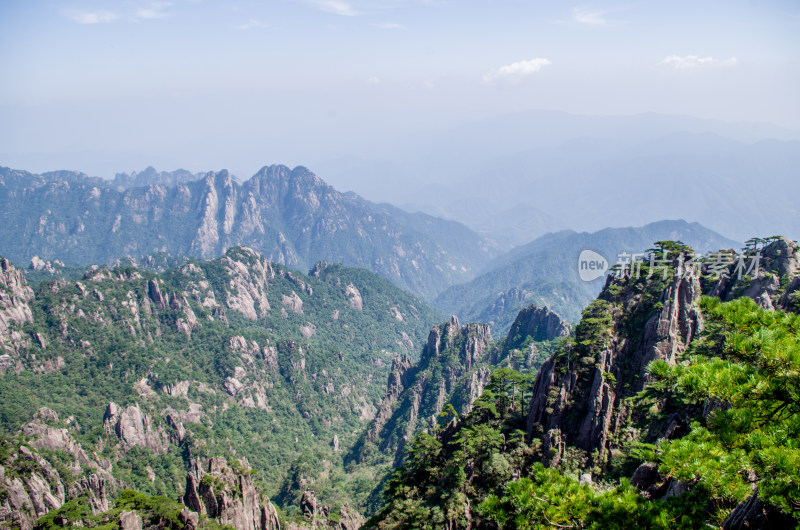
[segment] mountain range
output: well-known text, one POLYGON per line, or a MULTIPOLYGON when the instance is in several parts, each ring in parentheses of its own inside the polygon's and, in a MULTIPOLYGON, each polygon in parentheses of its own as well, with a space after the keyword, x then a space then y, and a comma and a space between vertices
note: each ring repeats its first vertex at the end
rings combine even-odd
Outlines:
MULTIPOLYGON (((159 172, 150 167, 139 173, 119 174, 113 182, 66 170, 39 175, 0 167, 0 217, 7 229, 0 233, 0 251, 18 263, 59 260, 67 266, 79 267, 93 263, 132 263, 158 270, 184 256, 215 257, 234 245, 246 245, 264 254, 270 261, 306 271, 319 259, 369 269, 464 320, 492 323, 495 333, 506 333, 519 310, 532 303, 550 307, 572 322, 577 320, 583 307, 600 291, 599 280, 589 284, 578 280, 575 264, 579 252, 585 248, 597 249, 613 262, 617 251, 642 252, 653 240, 680 239, 700 251, 740 245, 695 223, 664 221, 638 228, 607 229, 592 233, 554 232, 502 253, 510 243, 481 236, 463 224, 420 213, 412 214, 388 204, 374 204, 353 193, 340 193, 303 167, 267 166, 243 183, 226 171, 194 174, 187 171, 159 172)), ((523 224, 530 211, 520 207, 514 217, 523 224)), ((535 222, 538 230, 548 222, 543 219, 535 222)))
MULTIPOLYGON (((733 370, 719 392, 786 366, 778 378, 792 377, 792 365, 771 363, 743 380, 736 375, 742 368, 718 358, 718 317, 735 318, 728 326, 750 326, 754 320, 787 329, 756 333, 753 340, 793 340, 798 307, 800 249, 791 239, 773 238, 761 242, 761 267, 750 276, 738 278, 733 262, 717 276, 673 258, 666 274, 609 276, 599 297, 585 309, 575 329, 548 309, 531 306, 520 311, 506 336, 495 341, 488 325, 445 320, 425 304, 372 272, 319 262, 306 275, 271 262, 247 247, 235 247, 214 260, 189 259, 158 274, 125 264, 112 268, 91 266, 76 280, 61 276, 57 266, 49 279, 33 285, 7 259, 0 259, 0 435, 0 521, 24 528, 118 525, 213 529, 224 523, 240 529, 399 527, 418 527, 427 519, 459 529, 528 506, 514 497, 518 486, 573 488, 571 475, 582 476, 581 496, 611 495, 617 517, 654 517, 666 529, 673 517, 704 523, 717 517, 749 520, 762 514, 788 525, 792 516, 781 507, 781 480, 797 471, 778 461, 778 475, 759 460, 731 461, 733 476, 720 478, 713 459, 701 451, 720 427, 715 415, 729 410, 703 398, 641 395, 653 377, 666 383, 650 392, 676 388, 650 363, 659 361, 678 370, 696 368, 709 373, 698 356, 709 356, 720 371, 733 370), (686 465, 736 489, 709 490, 681 474, 686 465), (756 467, 751 478, 766 486, 758 491, 737 481, 743 465, 756 467), (630 477, 609 494, 588 485, 592 477, 602 481, 630 477), (697 444, 690 463, 683 463, 685 444, 697 444), (714 511, 716 491, 730 491, 714 511), (489 506, 493 494, 507 504, 489 506)), ((545 490, 535 495, 551 499, 547 517, 565 524, 575 520, 600 520, 592 505, 555 510, 576 499, 545 490)), ((793 408, 757 431, 780 434, 793 408)), ((757 439, 782 451, 785 437, 763 438, 757 439)), ((752 406, 774 398, 766 386, 752 406)), ((700 228, 687 224, 686 231, 702 237, 700 228)), ((526 522, 540 516, 525 512, 526 522)))
MULTIPOLYGON (((624 405, 645 387, 651 360, 675 361, 702 330, 700 296, 704 293, 726 302, 744 297, 768 312, 797 311, 798 244, 785 238, 760 239, 764 268, 740 279, 731 266, 719 276, 687 268, 676 257, 665 275, 612 275, 585 282, 578 276, 578 254, 592 249, 611 266, 621 252, 649 252, 654 243, 673 249, 721 250, 732 257, 740 244, 694 222, 662 221, 635 228, 610 228, 591 233, 567 230, 550 233, 503 253, 500 245, 460 224, 339 193, 303 167, 270 166, 242 184, 226 171, 205 173, 145 171, 110 182, 66 170, 42 175, 0 169, 4 229, 0 249, 31 265, 23 272, 4 257, 0 262, 0 521, 24 528, 54 528, 72 524, 214 529, 226 524, 247 530, 328 526, 347 530, 409 519, 418 527, 416 503, 436 490, 463 515, 424 515, 463 528, 500 508, 471 509, 488 499, 480 486, 463 486, 464 477, 501 488, 541 466, 567 475, 580 470, 616 481, 642 462, 636 443, 651 443, 654 428, 666 431, 666 441, 690 432, 690 418, 637 416, 624 405), (423 457, 434 476, 441 461, 464 472, 426 486, 424 495, 398 492, 398 479, 412 486, 427 476, 414 471, 415 461, 438 446, 441 452, 423 457), (631 430, 629 419, 652 425, 647 433, 631 430), (428 301, 402 288, 428 293, 428 301)), ((640 484, 665 491, 688 487, 656 474, 640 484)))
POLYGON ((596 297, 606 278, 601 276, 592 281, 584 281, 579 277, 578 258, 583 250, 592 250, 602 255, 611 267, 622 253, 641 253, 655 241, 666 240, 679 240, 690 246, 699 254, 724 248, 738 249, 742 244, 726 238, 698 224, 679 221, 661 221, 634 228, 608 228, 592 233, 566 230, 545 235, 525 245, 519 246, 489 262, 475 279, 465 284, 453 286, 442 292, 435 300, 435 305, 448 313, 456 314, 465 321, 491 323, 494 331, 500 335, 505 334, 521 309, 532 304, 550 308, 569 321, 576 322, 585 306, 596 297))
MULTIPOLYGON (((265 254, 271 261, 306 270, 320 259, 373 270, 408 290, 430 300, 447 286, 472 278, 481 266, 500 253, 496 245, 460 224, 423 214, 410 214, 393 206, 373 204, 352 193, 340 193, 303 167, 268 166, 241 184, 226 171, 206 173, 200 180, 184 181, 186 174, 168 175, 145 171, 132 182, 148 183, 147 187, 126 187, 66 170, 38 175, 0 167, 0 217, 5 227, 0 236, 0 252, 17 262, 27 262, 36 255, 46 260, 59 259, 69 266, 111 262, 126 255, 135 258, 162 252, 177 256, 215 257, 234 245, 247 245, 265 254)), ((131 178, 120 177, 119 182, 130 182, 131 178)))

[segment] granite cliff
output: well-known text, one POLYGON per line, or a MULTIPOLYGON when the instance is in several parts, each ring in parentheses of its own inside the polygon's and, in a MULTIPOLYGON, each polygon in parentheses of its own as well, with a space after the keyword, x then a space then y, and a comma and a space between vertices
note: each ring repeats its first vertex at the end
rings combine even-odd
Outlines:
POLYGON ((304 167, 290 168, 278 165, 265 167, 242 184, 225 170, 198 175, 198 180, 191 180, 183 173, 162 178, 122 178, 120 185, 72 172, 56 172, 39 175, 0 167, 0 207, 5 228, 0 235, 0 253, 19 263, 27 263, 35 256, 44 261, 58 259, 69 265, 112 262, 126 255, 135 258, 166 252, 174 256, 216 257, 235 245, 248 245, 275 263, 306 269, 321 259, 372 270, 404 288, 429 299, 448 286, 471 279, 479 268, 498 253, 493 245, 461 224, 421 214, 410 214, 388 205, 373 204, 352 193, 340 193, 304 167), (129 187, 147 182, 147 186, 129 187))

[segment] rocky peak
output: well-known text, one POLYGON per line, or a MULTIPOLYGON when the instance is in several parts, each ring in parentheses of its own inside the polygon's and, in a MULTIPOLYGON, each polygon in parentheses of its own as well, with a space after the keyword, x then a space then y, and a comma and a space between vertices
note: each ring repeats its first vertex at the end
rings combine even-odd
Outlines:
POLYGON ((277 164, 262 167, 252 179, 258 179, 260 183, 277 184, 281 186, 294 188, 311 186, 312 187, 330 187, 307 168, 303 166, 298 166, 292 169, 284 165, 277 164))
POLYGON ((165 310, 169 305, 169 299, 168 294, 162 293, 158 282, 155 278, 148 281, 148 296, 158 310, 165 310))
POLYGON ((488 325, 471 323, 462 327, 454 314, 447 323, 435 326, 431 329, 426 346, 422 353, 421 359, 435 359, 444 351, 457 346, 459 353, 459 357, 465 369, 469 370, 479 359, 483 357, 492 341, 491 332, 488 325))
POLYGON ((251 468, 245 459, 228 463, 224 458, 212 458, 204 465, 198 460, 193 461, 191 470, 186 479, 186 488, 183 501, 187 508, 202 515, 217 519, 221 525, 230 525, 239 530, 279 530, 280 526, 277 510, 254 485, 251 468))
POLYGON ((229 279, 227 289, 225 303, 228 308, 235 311, 252 320, 256 320, 266 315, 270 308, 267 294, 270 282, 275 279, 275 273, 270 262, 247 247, 236 247, 229 250, 221 260, 229 279))
POLYGON ((386 392, 378 408, 378 412, 367 430, 363 444, 357 448, 355 458, 360 461, 364 460, 373 445, 378 445, 382 451, 389 453, 394 452, 396 462, 402 461, 405 444, 420 430, 433 427, 437 422, 437 415, 449 401, 461 412, 468 411, 473 401, 478 397, 489 379, 490 371, 479 363, 487 360, 492 339, 488 324, 470 324, 462 326, 454 315, 448 322, 434 326, 430 331, 427 344, 424 348, 418 365, 414 367, 406 356, 396 357, 393 361, 386 392))
MULTIPOLYGON (((10 258, 27 262, 34 256, 57 256, 66 263, 112 263, 121 256, 140 257, 161 252, 177 256, 209 257, 219 255, 233 245, 249 245, 264 253, 273 262, 304 268, 322 258, 350 266, 367 268, 420 295, 429 296, 454 283, 467 279, 499 251, 464 225, 371 203, 355 195, 343 195, 304 167, 266 166, 250 179, 239 184, 226 170, 199 175, 195 181, 184 181, 183 176, 167 177, 148 187, 111 186, 108 182, 76 174, 66 177, 40 176, 0 169, 2 199, 7 206, 5 234, 0 234, 0 246, 10 258), (72 212, 76 207, 83 213, 78 219, 72 212), (150 234, 163 234, 155 239, 150 234)), ((144 181, 156 176, 143 172, 144 181)))
POLYGON ((654 276, 641 283, 630 278, 609 278, 597 301, 586 309, 581 323, 576 330, 576 341, 552 356, 543 364, 535 379, 527 426, 528 437, 541 436, 557 451, 546 454, 545 462, 555 466, 558 451, 569 445, 585 451, 595 465, 604 462, 629 412, 625 400, 642 389, 647 381, 645 370, 649 362, 658 359, 672 363, 704 325, 697 304, 701 295, 698 271, 679 260, 675 263, 672 278, 665 282, 654 276))
POLYGON ((156 453, 164 453, 167 449, 167 438, 162 428, 156 427, 150 415, 142 412, 138 404, 128 406, 123 408, 112 402, 107 407, 104 416, 103 425, 105 433, 115 435, 126 450, 134 446, 146 447, 156 453))
POLYGON ((316 262, 309 272, 309 276, 317 277, 321 277, 328 267, 329 263, 325 260, 321 260, 316 262))
POLYGON ((413 363, 407 355, 393 357, 392 362, 391 370, 388 378, 386 395, 397 398, 408 385, 410 373, 413 367, 413 363))
POLYGON ((119 189, 126 189, 136 187, 144 187, 157 185, 171 187, 197 180, 202 178, 203 174, 194 174, 186 170, 180 169, 171 172, 165 171, 158 172, 153 166, 150 166, 139 172, 134 171, 130 173, 117 173, 112 181, 113 185, 119 189))
POLYGON ((34 321, 29 303, 34 299, 34 293, 23 276, 22 272, 12 265, 8 259, 0 257, 0 346, 9 353, 13 353, 23 341, 22 335, 13 328, 23 323, 34 321))
POLYGON ((565 321, 556 313, 550 310, 546 307, 542 308, 532 305, 520 311, 520 312, 512 325, 505 343, 509 346, 518 338, 530 338, 536 342, 548 341, 563 337, 569 336, 571 332, 571 325, 565 321))
POLYGON ((742 296, 751 298, 760 306, 769 310, 778 309, 800 311, 797 292, 800 288, 800 249, 797 243, 785 237, 779 237, 771 240, 758 251, 757 261, 751 248, 748 252, 743 263, 731 256, 732 263, 721 274, 718 280, 710 285, 706 284, 706 293, 726 301, 742 296), (752 265, 755 270, 749 270, 752 265), (745 265, 744 271, 740 266, 745 265))

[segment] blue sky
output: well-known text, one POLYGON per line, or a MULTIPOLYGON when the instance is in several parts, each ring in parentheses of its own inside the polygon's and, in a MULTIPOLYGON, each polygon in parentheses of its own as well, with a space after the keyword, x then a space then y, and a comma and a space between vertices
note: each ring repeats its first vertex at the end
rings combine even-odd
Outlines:
POLYGON ((800 130, 800 2, 771 0, 578 2, 506 0, 466 1, 423 0, 191 1, 108 0, 0 2, 0 122, 0 163, 40 171, 64 166, 106 176, 152 164, 168 170, 180 166, 195 170, 228 167, 246 177, 267 162, 299 163, 356 153, 378 137, 386 138, 526 109, 558 110, 582 114, 670 113, 733 121, 762 121, 800 130))

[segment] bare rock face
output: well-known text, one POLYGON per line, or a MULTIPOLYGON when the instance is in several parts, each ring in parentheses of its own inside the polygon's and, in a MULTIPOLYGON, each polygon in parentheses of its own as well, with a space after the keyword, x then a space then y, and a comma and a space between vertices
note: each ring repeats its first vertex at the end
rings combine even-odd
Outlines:
POLYGON ((229 284, 225 299, 225 303, 228 308, 235 311, 252 320, 256 320, 266 315, 270 308, 267 295, 270 282, 276 277, 271 265, 264 257, 245 247, 239 247, 234 253, 230 252, 221 260, 229 278, 229 284))
POLYGON ((366 437, 367 441, 374 443, 379 441, 381 431, 392 415, 397 400, 403 391, 407 388, 413 364, 408 356, 404 355, 393 358, 392 362, 392 366, 387 383, 387 389, 378 407, 378 411, 367 432, 366 437))
POLYGON ((169 305, 169 297, 161 291, 158 281, 155 279, 151 279, 148 283, 148 296, 158 310, 165 310, 169 305))
POLYGON ((118 188, 84 175, 49 174, 40 175, 0 168, 1 190, 7 207, 4 245, 15 252, 8 257, 27 263, 33 255, 57 255, 69 261, 109 263, 121 255, 142 256, 158 252, 207 258, 223 254, 227 248, 241 244, 255 248, 277 264, 303 268, 322 258, 352 266, 367 268, 420 295, 439 291, 445 286, 463 282, 474 275, 474 271, 500 252, 495 244, 462 226, 419 214, 408 214, 384 205, 376 205, 351 193, 339 193, 304 167, 266 166, 245 182, 239 182, 226 171, 209 172, 192 181, 176 181, 173 187, 118 188), (76 218, 71 213, 77 203, 88 206, 76 228, 65 235, 65 228, 76 225, 76 218), (169 234, 166 240, 150 237, 152 233, 169 234), (149 230, 140 229, 145 221, 149 230))
POLYGON ((317 499, 313 492, 309 491, 304 491, 300 503, 300 511, 313 528, 322 523, 322 522, 330 513, 329 507, 322 505, 317 499))
MULTIPOLYGON (((107 486, 108 482, 104 476, 98 473, 89 475, 82 478, 70 491, 70 496, 75 497, 83 495, 88 497, 88 502, 93 514, 101 513, 110 509, 112 504, 109 498, 107 486)), ((109 477, 112 484, 115 481, 109 477)))
POLYGON ((121 530, 142 530, 142 526, 143 522, 141 516, 138 515, 136 511, 124 511, 119 514, 118 522, 121 530))
POLYGON ((345 292, 346 295, 349 299, 352 308, 359 311, 363 310, 363 301, 360 292, 355 285, 351 283, 346 287, 345 292))
MULTIPOLYGON (((697 306, 701 293, 698 272, 678 262, 673 276, 652 309, 656 312, 647 320, 641 337, 628 336, 623 318, 625 311, 614 311, 615 304, 628 310, 640 303, 641 295, 631 291, 620 296, 612 295, 609 287, 617 285, 611 276, 599 298, 611 302, 608 311, 612 329, 604 346, 591 358, 571 359, 565 356, 554 355, 543 364, 535 379, 527 426, 528 436, 545 435, 558 431, 561 443, 583 449, 587 455, 593 454, 599 463, 605 459, 624 417, 628 413, 625 398, 639 392, 647 382, 646 370, 647 364, 656 359, 674 363, 677 356, 704 326, 697 306)), ((546 450, 543 456, 546 464, 555 465, 546 450)))
POLYGON ((459 356, 465 369, 470 369, 478 360, 484 356, 492 340, 489 325, 471 324, 461 327, 458 318, 454 315, 447 324, 434 326, 430 332, 426 346, 422 354, 423 359, 427 357, 434 359, 438 357, 442 352, 455 346, 459 342, 459 356))
POLYGON ((16 467, 20 467, 26 470, 20 476, 8 477, 5 469, 0 466, 3 471, 0 476, 3 480, 2 485, 7 494, 5 498, 0 503, 0 523, 6 523, 28 530, 32 528, 35 521, 49 511, 61 507, 66 501, 66 489, 58 473, 49 463, 27 447, 22 446, 18 452, 5 461, 10 470, 16 467))
POLYGON ((60 508, 64 503, 79 496, 85 496, 94 515, 110 509, 106 485, 114 483, 113 477, 95 461, 89 459, 79 445, 66 430, 48 426, 47 422, 56 423, 59 417, 52 410, 44 408, 37 413, 36 418, 22 429, 26 442, 4 460, 0 466, 0 486, 7 494, 0 498, 0 527, 16 527, 26 530, 32 529, 37 519, 52 510, 60 508), (93 472, 80 478, 77 482, 69 483, 66 477, 62 477, 58 470, 37 452, 38 448, 65 450, 74 460, 66 466, 72 473, 80 473, 82 468, 91 468, 93 472))
POLYGON ((303 314, 303 302, 301 298, 292 290, 291 296, 282 295, 282 304, 288 309, 294 312, 299 314, 303 314))
POLYGON ((199 524, 199 514, 186 508, 184 508, 179 515, 179 520, 183 523, 186 530, 196 530, 199 524))
MULTIPOLYGON (((246 460, 229 463, 223 458, 211 458, 206 465, 201 465, 199 461, 195 460, 186 482, 186 489, 183 500, 185 505, 194 512, 214 518, 222 525, 230 525, 239 530, 280 530, 279 521, 276 508, 257 491, 254 485, 250 468, 246 460)), ((186 514, 183 518, 195 520, 190 514, 186 514)))
POLYGON ((404 446, 420 429, 432 427, 437 421, 437 416, 447 402, 453 403, 458 412, 466 412, 480 395, 489 378, 490 371, 479 363, 487 360, 492 340, 489 325, 471 324, 462 327, 455 315, 446 323, 432 327, 418 366, 413 367, 407 357, 395 357, 387 385, 387 390, 378 408, 378 412, 367 430, 364 444, 358 450, 357 459, 361 462, 376 444, 383 452, 394 452, 397 463, 402 459, 404 446))
POLYGON ((190 385, 190 381, 186 380, 178 381, 174 383, 165 385, 161 388, 166 394, 172 397, 182 397, 186 398, 188 396, 188 392, 190 385))
MULTIPOLYGON (((332 528, 340 530, 357 530, 364 524, 365 520, 363 516, 346 504, 341 507, 337 518, 332 520, 330 508, 320 502, 312 491, 305 490, 302 495, 299 507, 301 512, 310 528, 332 528)), ((308 528, 304 524, 302 528, 308 528)))
POLYGON ((392 367, 388 378, 386 395, 394 397, 396 399, 405 388, 408 383, 409 373, 413 365, 411 359, 405 355, 392 358, 392 367))
POLYGON ((68 453, 83 464, 94 467, 92 462, 66 428, 60 428, 49 425, 49 424, 58 422, 58 415, 50 409, 46 408, 41 408, 32 422, 23 425, 21 429, 23 435, 28 436, 33 438, 31 445, 36 448, 44 448, 50 450, 62 450, 68 453))
POLYGON ((346 504, 340 508, 338 527, 339 530, 359 530, 365 522, 364 517, 359 513, 346 504))
POLYGON ((104 429, 106 433, 115 435, 125 449, 135 446, 145 447, 156 453, 166 452, 168 443, 164 430, 154 427, 152 419, 149 415, 142 412, 138 405, 130 405, 124 409, 112 402, 107 407, 104 417, 104 429))
POLYGON ((557 467, 564 453, 564 444, 559 430, 555 428, 546 432, 543 438, 542 453, 543 451, 543 463, 548 467, 557 467))
POLYGON ((33 317, 29 303, 34 299, 34 293, 23 276, 22 272, 13 266, 10 261, 4 258, 0 258, 0 346, 8 353, 14 353, 16 349, 15 345, 21 342, 22 336, 13 328, 26 322, 33 322, 33 317))
POLYGON ((541 308, 534 305, 522 310, 518 315, 509 332, 507 341, 512 340, 518 336, 530 337, 536 342, 548 341, 563 337, 569 336, 571 331, 571 327, 569 323, 565 321, 556 313, 546 308, 541 308))
POLYGON ((795 241, 782 237, 770 242, 760 249, 758 261, 752 256, 748 256, 741 265, 737 260, 723 271, 719 279, 708 290, 708 294, 718 297, 725 302, 741 296, 752 298, 761 307, 768 310, 778 309, 800 311, 800 304, 797 304, 797 292, 800 287, 800 249, 795 241))

